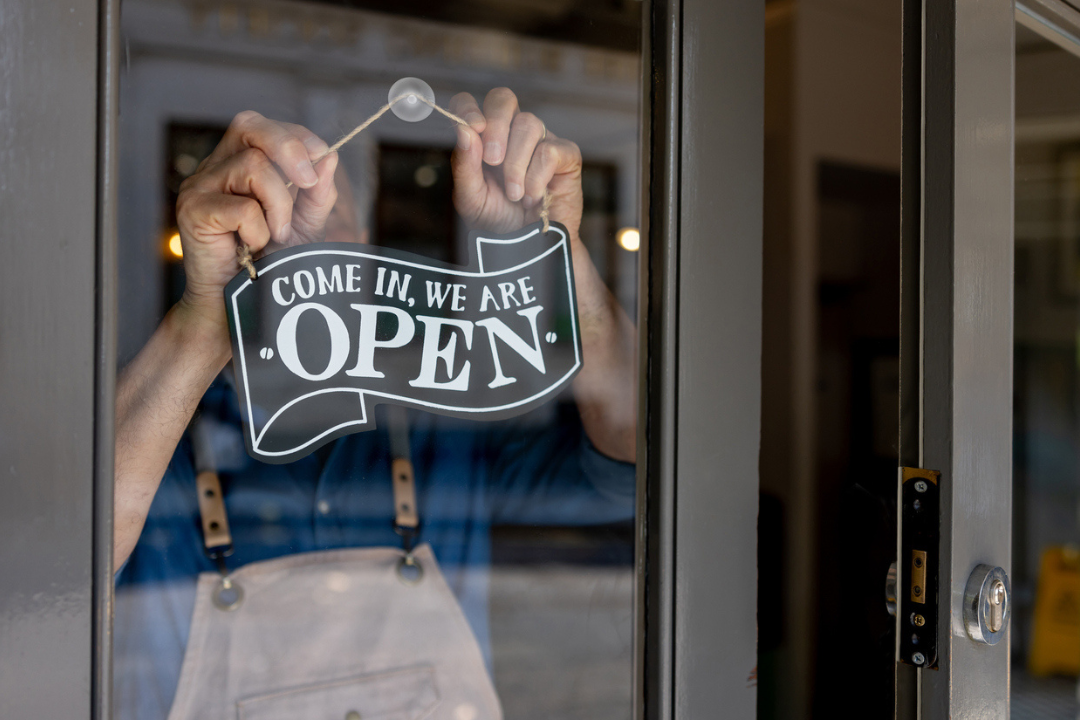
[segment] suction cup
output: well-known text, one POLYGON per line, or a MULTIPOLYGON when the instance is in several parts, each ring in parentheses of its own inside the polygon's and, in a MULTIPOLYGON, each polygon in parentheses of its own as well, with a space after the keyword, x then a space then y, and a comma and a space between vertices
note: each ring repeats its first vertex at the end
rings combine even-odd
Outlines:
POLYGON ((399 80, 392 86, 388 95, 388 102, 405 95, 405 97, 392 105, 392 112, 401 119, 410 122, 418 122, 428 117, 433 111, 432 106, 424 102, 419 98, 424 98, 433 103, 434 99, 434 93, 428 84, 419 78, 407 77, 399 80))

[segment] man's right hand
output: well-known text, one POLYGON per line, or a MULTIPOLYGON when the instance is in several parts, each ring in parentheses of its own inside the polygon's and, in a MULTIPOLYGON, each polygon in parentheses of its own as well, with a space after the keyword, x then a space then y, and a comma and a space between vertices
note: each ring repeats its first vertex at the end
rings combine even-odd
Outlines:
POLYGON ((237 114, 217 148, 181 186, 176 208, 186 279, 185 291, 177 309, 227 342, 227 328, 222 289, 238 273, 237 239, 255 254, 270 245, 289 246, 322 240, 324 227, 337 198, 334 176, 338 158, 335 153, 312 165, 329 148, 325 142, 303 126, 269 120, 252 110, 237 114))
POLYGON ((145 346, 119 376, 117 386, 114 506, 114 564, 119 568, 136 545, 156 490, 180 439, 208 386, 231 356, 223 288, 238 272, 237 239, 257 254, 270 244, 293 245, 320 240, 337 196, 334 183, 337 155, 328 156, 315 166, 311 162, 327 150, 327 145, 304 127, 269 120, 254 112, 237 114, 218 147, 182 185, 176 207, 187 283, 183 297, 169 312, 145 346))

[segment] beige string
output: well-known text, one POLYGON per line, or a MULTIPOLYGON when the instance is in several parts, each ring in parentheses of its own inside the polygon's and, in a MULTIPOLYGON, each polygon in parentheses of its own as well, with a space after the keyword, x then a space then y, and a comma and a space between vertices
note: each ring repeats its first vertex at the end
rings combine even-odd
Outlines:
MULTIPOLYGON (((468 123, 461 118, 422 96, 411 93, 407 93, 393 99, 356 127, 337 141, 325 152, 312 161, 312 165, 316 165, 329 155, 337 151, 367 128, 375 121, 391 109, 394 104, 412 95, 457 124, 468 127, 468 123)), ((237 249, 238 261, 240 266, 247 271, 251 280, 255 280, 257 276, 249 247, 241 241, 237 249)), ((549 213, 551 201, 551 194, 545 189, 540 211, 540 218, 543 224, 542 232, 546 233, 550 230, 549 213)), ((285 187, 289 188, 294 185, 291 180, 285 187)))

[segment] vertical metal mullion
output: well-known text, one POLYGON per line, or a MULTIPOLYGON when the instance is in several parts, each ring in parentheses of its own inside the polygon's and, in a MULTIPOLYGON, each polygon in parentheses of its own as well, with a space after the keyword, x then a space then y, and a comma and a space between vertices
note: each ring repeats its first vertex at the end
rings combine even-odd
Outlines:
POLYGON ((639 394, 640 414, 638 447, 645 451, 638 464, 639 482, 637 563, 638 571, 638 643, 636 680, 640 683, 635 699, 637 720, 670 720, 674 712, 674 571, 676 394, 677 384, 678 252, 681 54, 681 0, 654 0, 645 7, 644 80, 644 177, 648 178, 643 190, 642 274, 639 295, 641 385, 639 394))
POLYGON ((949 688, 953 662, 950 636, 953 618, 949 608, 949 594, 956 582, 951 571, 952 524, 949 520, 956 480, 952 468, 953 315, 953 270, 955 149, 954 144, 954 53, 956 0, 941 2, 923 0, 922 22, 921 115, 922 146, 920 184, 920 289, 919 342, 920 348, 918 466, 942 471, 939 580, 938 671, 916 670, 917 701, 921 718, 948 718, 949 688))
MULTIPOLYGON (((922 170, 922 28, 922 0, 904 0, 903 9, 902 142, 901 271, 899 461, 901 466, 917 467, 920 463, 920 354, 922 170)), ((917 716, 917 669, 898 662, 895 667, 894 701, 896 720, 914 720, 917 716)), ((897 586, 902 587, 903 566, 897 562, 897 586)), ((897 532, 897 558, 901 556, 899 530, 897 532)))
POLYGON ((95 323, 94 499, 93 544, 93 598, 92 717, 96 720, 110 720, 112 716, 112 691, 113 501, 115 400, 118 276, 117 272, 118 150, 120 0, 99 0, 98 59, 98 149, 95 323))
POLYGON ((15 0, 0 4, 0 28, 3 65, 0 81, 5 133, 0 143, 0 217, 5 218, 0 233, 0 401, 0 454, 3 480, 0 484, 0 690, 0 714, 5 718, 83 718, 91 716, 95 637, 93 555, 97 343, 95 321, 97 194, 97 108, 99 1, 73 0, 62 4, 15 0))
POLYGON ((939 620, 939 671, 919 670, 920 715, 925 718, 969 717, 1007 717, 1009 698, 1009 643, 990 646, 977 645, 964 634, 962 611, 963 590, 970 572, 979 562, 1010 568, 1011 544, 1012 290, 1013 244, 1013 97, 1014 29, 1013 4, 1010 0, 924 0, 923 66, 922 277, 922 373, 921 466, 942 471, 939 620))
POLYGON ((676 373, 674 635, 674 716, 679 720, 713 717, 750 718, 756 716, 757 615, 757 517, 758 513, 761 387, 764 127, 764 62, 765 4, 751 0, 682 0, 678 214, 678 315, 676 373))

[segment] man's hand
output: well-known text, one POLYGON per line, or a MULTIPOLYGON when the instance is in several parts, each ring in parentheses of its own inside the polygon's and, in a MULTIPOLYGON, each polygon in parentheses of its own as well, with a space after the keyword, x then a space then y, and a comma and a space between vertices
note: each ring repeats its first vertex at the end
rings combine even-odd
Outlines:
POLYGON ((253 111, 237 114, 218 147, 181 186, 176 208, 186 277, 184 296, 177 308, 218 330, 228 341, 222 288, 238 273, 236 237, 256 253, 271 245, 288 246, 321 240, 324 227, 337 198, 334 177, 338 157, 335 153, 312 165, 329 147, 311 131, 297 125, 270 120, 253 111))
POLYGON ((145 346, 119 377, 117 386, 114 506, 114 564, 119 568, 136 544, 155 492, 182 435, 207 387, 228 361, 231 353, 222 288, 238 273, 236 237, 256 253, 272 244, 293 245, 322 239, 324 227, 338 196, 333 182, 338 156, 332 154, 314 166, 312 161, 327 150, 327 145, 304 127, 271 121, 253 111, 237 115, 217 148, 182 185, 176 206, 187 282, 183 298, 169 312, 145 346))
POLYGON ((636 330, 599 276, 579 236, 583 205, 581 180, 582 158, 577 144, 554 136, 534 114, 520 111, 517 98, 509 89, 499 88, 487 93, 482 112, 474 97, 464 92, 451 99, 450 110, 470 125, 457 127, 458 143, 452 158, 454 206, 473 229, 497 233, 509 232, 537 220, 545 190, 551 194, 550 219, 563 223, 569 230, 583 352, 583 366, 574 381, 574 394, 585 430, 593 444, 605 454, 621 460, 634 461, 636 449, 636 330))
POLYGON ((581 152, 575 143, 555 137, 534 114, 520 111, 516 95, 508 88, 496 88, 485 97, 482 111, 471 94, 461 93, 452 98, 449 110, 469 123, 469 127, 457 126, 458 142, 452 158, 454 186, 453 198, 456 209, 472 228, 495 233, 510 232, 538 219, 545 188, 551 193, 550 219, 562 222, 576 239, 582 215, 581 152))

